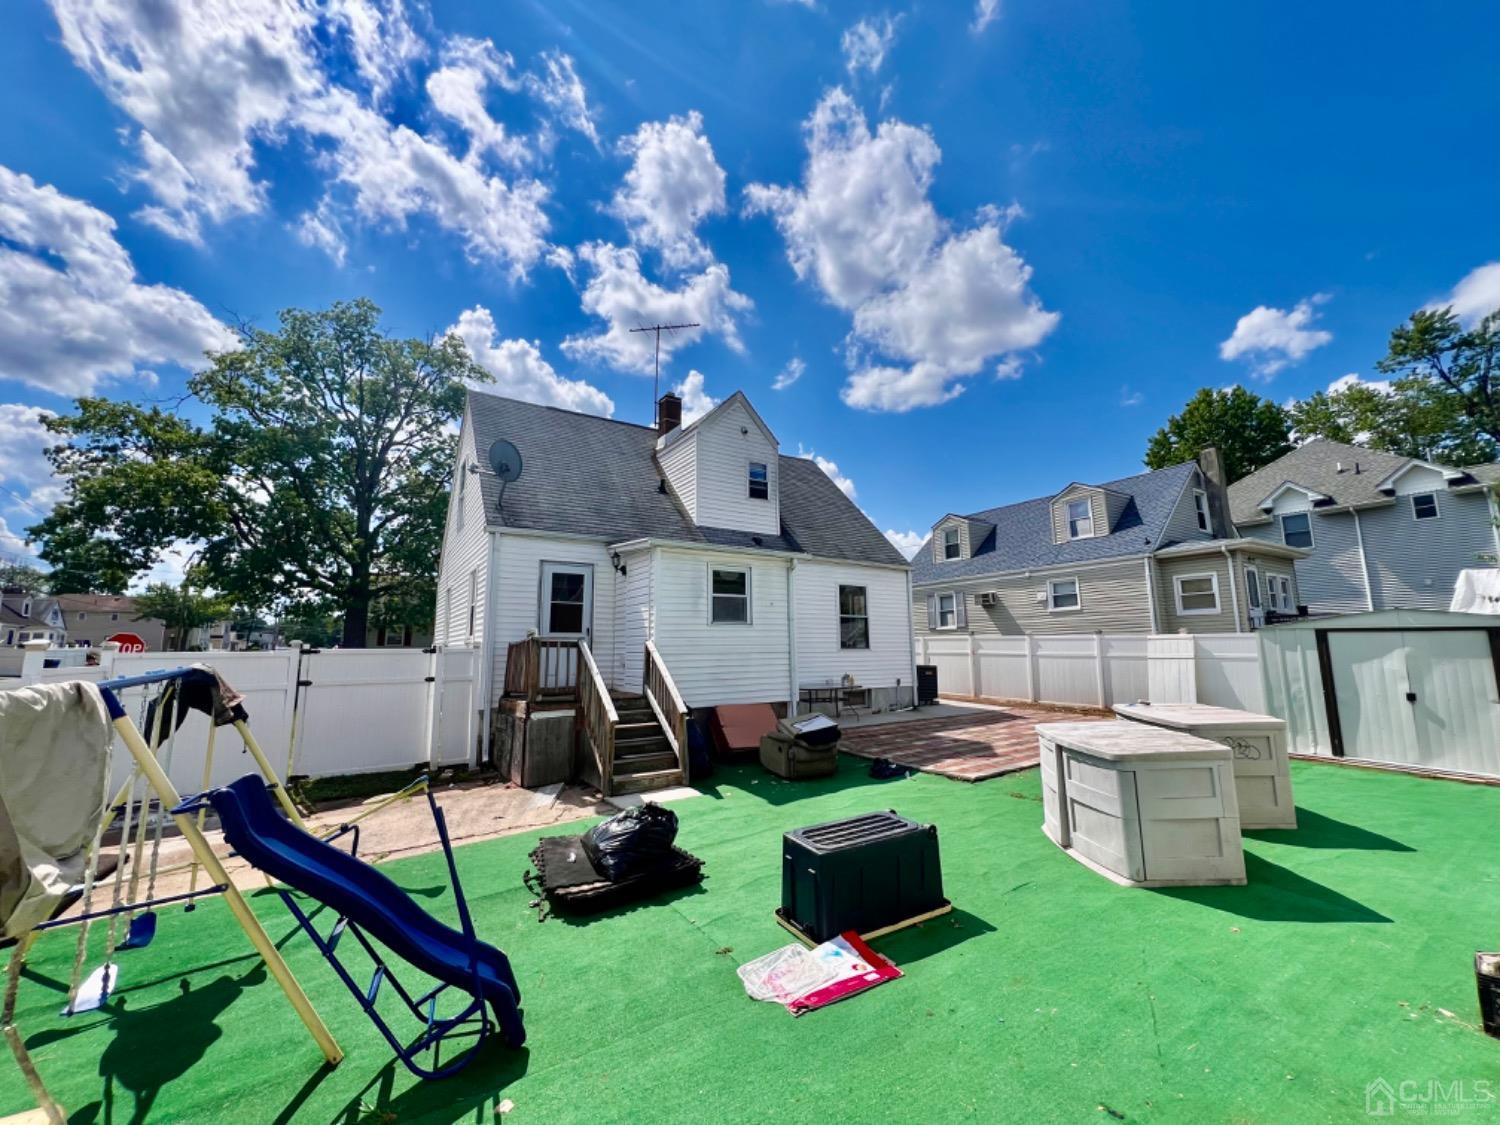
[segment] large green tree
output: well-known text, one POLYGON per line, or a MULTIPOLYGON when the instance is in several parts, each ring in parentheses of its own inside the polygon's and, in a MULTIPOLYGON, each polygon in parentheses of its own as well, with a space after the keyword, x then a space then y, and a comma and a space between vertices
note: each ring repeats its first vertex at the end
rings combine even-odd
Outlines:
POLYGON ((56 571, 76 576, 75 585, 114 590, 152 567, 171 544, 185 540, 196 545, 195 567, 204 586, 247 608, 335 610, 342 615, 344 646, 363 647, 372 604, 388 601, 430 609, 465 382, 487 378, 454 336, 435 341, 391 338, 380 329, 378 307, 364 299, 317 311, 287 310, 275 332, 245 327, 239 350, 209 355, 209 366, 189 380, 189 395, 209 420, 201 425, 179 412, 95 398, 79 399, 76 411, 47 422, 64 441, 49 457, 68 489, 64 500, 31 533, 56 571))
POLYGON ((1318 392, 1291 405, 1290 416, 1299 440, 1320 437, 1411 457, 1457 465, 1464 465, 1495 460, 1496 443, 1464 409, 1461 397, 1428 377, 1410 375, 1394 379, 1388 390, 1365 383, 1354 383, 1326 392, 1318 392))
POLYGON ((1288 415, 1280 405, 1238 386, 1227 389, 1202 388, 1150 438, 1143 463, 1150 469, 1160 469, 1194 459, 1202 449, 1211 446, 1219 449, 1228 483, 1238 479, 1288 453, 1292 448, 1288 415))
POLYGON ((1440 410, 1449 417, 1461 417, 1462 425, 1455 426, 1456 442, 1466 441, 1465 435, 1482 435, 1493 442, 1500 441, 1500 388, 1495 384, 1500 377, 1500 308, 1466 328, 1450 308, 1424 309, 1413 313, 1407 322, 1392 332, 1386 356, 1376 363, 1377 370, 1400 380, 1423 380, 1430 384, 1426 399, 1440 404, 1440 410))

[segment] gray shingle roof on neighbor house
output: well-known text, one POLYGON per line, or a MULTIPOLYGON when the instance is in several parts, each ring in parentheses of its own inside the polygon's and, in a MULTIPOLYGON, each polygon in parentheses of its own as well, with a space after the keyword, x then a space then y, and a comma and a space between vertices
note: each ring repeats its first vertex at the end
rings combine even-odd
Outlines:
MULTIPOLYGON (((1333 507, 1370 505, 1389 501, 1390 497, 1376 488, 1381 481, 1413 459, 1401 455, 1378 451, 1324 439, 1314 439, 1229 486, 1231 519, 1237 525, 1268 522, 1270 517, 1258 506, 1286 483, 1290 483, 1330 497, 1333 507)), ((1475 466, 1463 470, 1478 479, 1495 480, 1497 466, 1475 466)))
POLYGON ((803 458, 779 456, 781 535, 773 536, 696 525, 673 496, 660 490, 662 475, 654 457, 657 434, 655 428, 514 400, 472 389, 468 396, 468 411, 481 464, 491 443, 502 438, 515 444, 523 459, 523 475, 505 488, 503 513, 499 510, 500 485, 491 474, 478 476, 489 525, 588 536, 613 542, 649 538, 731 547, 794 551, 825 558, 904 566, 905 559, 813 461, 803 458))
POLYGON ((1160 540, 1176 503, 1197 466, 1195 462, 1188 463, 1095 485, 1130 496, 1109 535, 1054 543, 1052 504, 1056 494, 968 514, 964 517, 993 524, 994 528, 969 559, 935 562, 929 537, 913 560, 913 583, 921 584, 1136 555, 1168 545, 1160 540))

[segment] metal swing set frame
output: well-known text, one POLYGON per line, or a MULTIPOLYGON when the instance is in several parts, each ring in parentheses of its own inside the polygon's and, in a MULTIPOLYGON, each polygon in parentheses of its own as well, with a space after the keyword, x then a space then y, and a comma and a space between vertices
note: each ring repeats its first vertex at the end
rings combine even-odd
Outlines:
MULTIPOLYGON (((330 1066, 339 1064, 344 1054, 267 933, 203 835, 204 810, 187 807, 156 754, 164 725, 167 729, 168 760, 182 706, 181 689, 187 677, 213 674, 204 668, 181 667, 98 682, 97 686, 117 737, 135 760, 130 776, 104 810, 90 855, 83 893, 85 909, 81 915, 43 922, 18 939, 10 961, 3 1007, 3 1033, 45 1119, 61 1124, 66 1118, 46 1090, 13 1023, 20 972, 26 953, 40 931, 58 926, 81 925, 68 1009, 77 999, 79 974, 91 921, 110 918, 110 946, 103 971, 103 992, 106 997, 112 981, 115 924, 121 915, 128 915, 139 946, 148 943, 154 930, 154 919, 142 928, 133 924, 157 906, 192 901, 206 894, 222 894, 236 920, 330 1066), (152 852, 152 876, 145 901, 124 903, 117 898, 108 909, 93 911, 88 902, 95 880, 99 839, 118 814, 122 816, 121 867, 130 839, 131 798, 140 778, 144 778, 147 795, 139 813, 143 826, 152 798, 157 806, 157 841, 159 845, 163 817, 169 815, 192 851, 192 884, 189 892, 153 899, 157 851, 152 852), (150 743, 131 719, 118 693, 155 684, 170 685, 158 696, 150 743), (210 885, 199 891, 195 885, 199 867, 206 873, 210 885)), ((210 786, 214 735, 218 725, 233 725, 282 809, 296 826, 306 828, 301 816, 251 731, 242 708, 227 713, 228 724, 212 714, 203 788, 210 786)), ((137 854, 144 846, 145 828, 137 825, 137 854)), ((139 878, 138 865, 131 876, 133 886, 139 878)), ((117 892, 122 868, 116 867, 117 892)), ((132 947, 129 932, 124 947, 132 947)))

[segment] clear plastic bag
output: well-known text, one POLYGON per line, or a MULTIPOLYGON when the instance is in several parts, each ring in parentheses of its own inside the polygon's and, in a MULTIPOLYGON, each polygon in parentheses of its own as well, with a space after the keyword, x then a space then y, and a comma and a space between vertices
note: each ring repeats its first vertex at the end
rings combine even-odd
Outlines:
POLYGON ((799 944, 790 944, 739 967, 737 971, 747 993, 752 999, 785 1004, 831 982, 837 974, 837 968, 799 944))

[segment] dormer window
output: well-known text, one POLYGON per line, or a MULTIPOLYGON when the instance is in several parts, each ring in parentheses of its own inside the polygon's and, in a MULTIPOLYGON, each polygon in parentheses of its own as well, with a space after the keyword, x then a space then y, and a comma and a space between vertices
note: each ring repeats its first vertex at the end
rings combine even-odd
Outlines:
POLYGON ((20 614, 24 618, 29 618, 32 604, 29 598, 22 603, 20 614))
POLYGON ((1206 492, 1200 490, 1194 490, 1194 503, 1198 529, 1208 533, 1211 528, 1211 522, 1206 492))
POLYGON ((1068 501, 1067 508, 1067 523, 1069 539, 1075 539, 1092 537, 1094 533, 1091 502, 1087 499, 1068 501))
POLYGON ((961 547, 960 532, 957 527, 949 527, 943 531, 943 559, 948 560, 955 560, 961 558, 961 547))
POLYGON ((769 488, 768 467, 766 463, 750 462, 748 468, 748 496, 752 499, 765 500, 769 498, 769 488))

